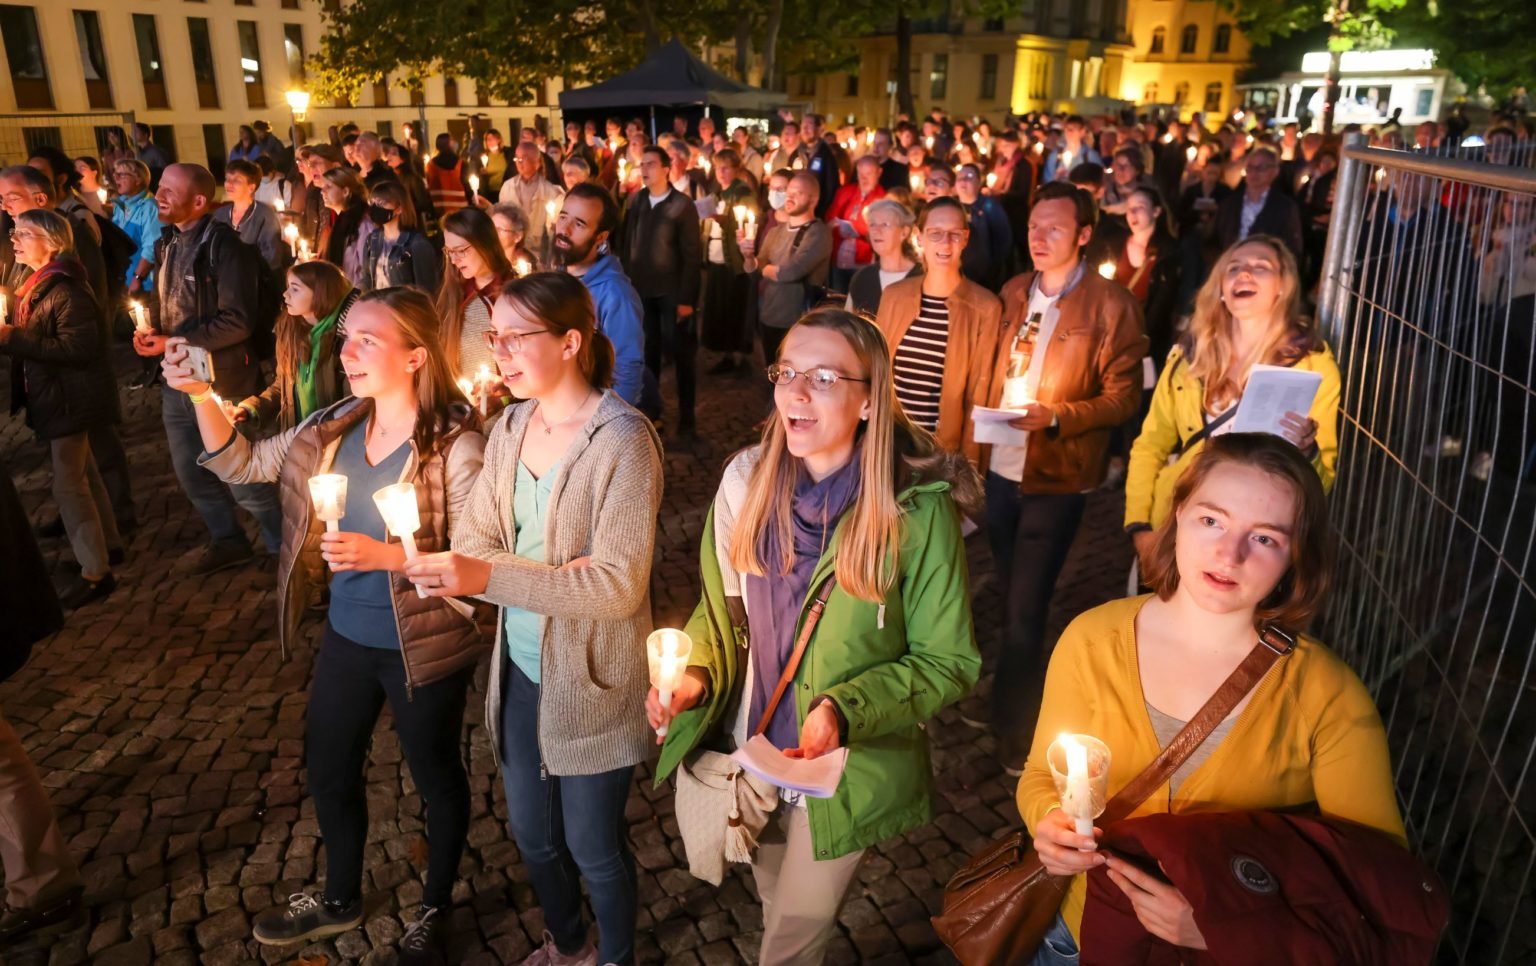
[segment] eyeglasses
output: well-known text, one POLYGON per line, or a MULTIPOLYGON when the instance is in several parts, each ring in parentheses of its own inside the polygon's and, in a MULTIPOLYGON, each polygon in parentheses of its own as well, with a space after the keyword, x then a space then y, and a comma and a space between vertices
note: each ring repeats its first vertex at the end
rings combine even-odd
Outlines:
POLYGON ((923 235, 923 240, 925 244, 937 245, 947 241, 957 245, 965 243, 967 235, 962 231, 948 232, 932 230, 924 230, 923 235))
POLYGON ((524 341, 527 337, 538 334, 552 332, 552 330, 545 328, 519 333, 508 333, 504 335, 499 335, 493 331, 486 331, 485 336, 486 345, 491 352, 509 355, 522 353, 524 345, 524 341))
POLYGON ((467 253, 473 248, 469 245, 455 247, 444 247, 444 253, 451 258, 457 258, 461 257, 467 253))
POLYGON ((39 240, 47 237, 32 231, 25 230, 18 228, 13 228, 9 236, 14 239, 24 239, 39 240))
POLYGON ((765 371, 771 383, 778 386, 787 386, 793 383, 797 377, 804 376, 812 389, 821 392, 829 391, 841 380, 869 384, 869 380, 845 376, 829 368, 818 367, 805 371, 800 371, 786 365, 776 363, 767 367, 765 371))

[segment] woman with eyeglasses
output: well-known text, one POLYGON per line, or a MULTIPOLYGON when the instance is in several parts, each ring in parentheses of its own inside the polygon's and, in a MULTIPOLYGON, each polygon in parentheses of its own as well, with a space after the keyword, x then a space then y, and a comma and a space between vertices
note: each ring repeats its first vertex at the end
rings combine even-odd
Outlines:
POLYGON ((479 208, 461 208, 442 218, 444 256, 450 265, 443 273, 436 299, 436 306, 442 321, 443 351, 455 378, 478 379, 482 369, 495 370, 495 360, 487 347, 486 334, 490 331, 492 307, 502 288, 512 278, 512 270, 501 247, 492 218, 479 208))
POLYGON ((981 669, 974 638, 958 504, 975 509, 981 497, 975 470, 911 421, 896 399, 890 353, 875 325, 841 309, 818 309, 791 327, 769 372, 776 406, 758 445, 739 453, 727 467, 703 535, 700 557, 704 594, 686 629, 694 643, 687 674, 665 709, 652 688, 646 706, 652 726, 669 725, 657 772, 658 784, 696 747, 739 748, 758 732, 790 758, 813 759, 847 748, 845 765, 833 798, 807 798, 781 789, 777 809, 760 833, 752 869, 763 904, 762 965, 819 963, 865 849, 931 821, 934 790, 924 723, 970 691, 981 669), (816 621, 800 662, 790 671, 799 628, 816 621), (788 669, 790 686, 775 706, 771 698, 788 669), (812 599, 826 601, 818 620, 812 599))
POLYGON ((877 313, 883 291, 895 282, 921 275, 922 268, 917 259, 914 245, 916 220, 911 210, 897 201, 882 199, 869 205, 865 217, 869 233, 869 241, 875 256, 875 262, 855 272, 849 286, 846 310, 871 317, 877 313))
POLYGON ((652 553, 663 483, 660 442, 650 422, 613 392, 614 349, 596 327, 594 304, 580 278, 562 273, 537 273, 507 283, 493 309, 489 346, 506 389, 519 400, 490 432, 484 469, 449 552, 423 555, 406 572, 429 597, 477 597, 499 608, 497 643, 488 688, 485 720, 504 780, 509 822, 545 919, 544 943, 525 963, 632 963, 639 897, 636 866, 628 845, 625 809, 635 766, 648 757, 651 741, 645 718, 652 553), (594 950, 582 917, 582 879, 595 916, 600 940, 594 950))
POLYGON ((453 599, 419 596, 403 572, 408 558, 398 538, 389 532, 373 495, 388 485, 412 483, 419 522, 413 541, 423 555, 447 549, 451 534, 464 527, 467 502, 481 470, 484 443, 477 414, 460 399, 443 357, 436 314, 427 295, 413 288, 390 288, 362 295, 348 313, 340 356, 353 396, 319 411, 295 428, 256 443, 235 432, 211 391, 186 368, 183 340, 171 338, 162 366, 166 384, 191 396, 206 452, 199 462, 229 483, 280 482, 284 523, 278 570, 279 642, 284 651, 297 641, 305 607, 328 581, 331 597, 314 667, 305 722, 306 772, 327 857, 324 889, 301 893, 255 917, 254 936, 261 944, 298 944, 356 929, 365 919, 361 880, 369 822, 364 771, 378 715, 386 703, 426 815, 427 873, 418 913, 401 940, 399 962, 426 966, 440 953, 469 824, 469 786, 460 746, 467 689, 485 645, 470 604, 453 599), (346 476, 339 530, 330 531, 312 505, 311 479, 323 473, 346 476))
POLYGON ((430 295, 438 290, 440 282, 440 259, 437 251, 422 231, 407 189, 396 180, 381 180, 371 189, 368 216, 378 230, 368 237, 364 250, 364 291, 410 285, 430 295))
MULTIPOLYGON (((892 352, 895 391, 905 413, 917 425, 934 434, 942 448, 963 454, 975 464, 982 454, 971 429, 970 415, 973 405, 986 403, 1000 333, 1001 301, 982 286, 962 276, 962 255, 970 236, 969 217, 959 200, 941 195, 925 205, 917 221, 925 274, 890 285, 882 295, 876 321, 892 352)), ((929 176, 943 172, 954 173, 936 167, 929 176)))
POLYGON ((493 221, 500 246, 515 275, 525 275, 538 268, 538 259, 525 245, 529 225, 527 215, 514 202, 501 202, 491 206, 489 212, 493 221))

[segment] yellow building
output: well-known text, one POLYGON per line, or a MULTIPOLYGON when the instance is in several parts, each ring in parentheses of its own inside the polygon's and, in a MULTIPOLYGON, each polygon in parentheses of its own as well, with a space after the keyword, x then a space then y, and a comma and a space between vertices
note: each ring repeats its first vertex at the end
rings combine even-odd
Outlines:
POLYGON ((1250 44, 1237 27, 1231 12, 1212 0, 1130 0, 1130 28, 1134 41, 1134 54, 1122 75, 1119 96, 1139 106, 1173 105, 1185 119, 1198 110, 1214 119, 1241 105, 1241 98, 1235 87, 1238 72, 1249 65, 1250 44))
MULTIPOLYGON (((0 5, 0 32, 10 85, 0 85, 0 162, 15 163, 39 143, 53 143, 72 155, 98 153, 104 128, 136 120, 152 125, 157 143, 176 159, 206 164, 219 171, 240 125, 264 118, 281 136, 292 121, 285 92, 304 86, 304 58, 317 50, 323 32, 321 3, 296 0, 77 0, 56 7, 46 3, 0 5)), ((387 135, 424 116, 430 132, 466 132, 471 114, 480 113, 504 133, 552 113, 553 83, 535 105, 511 106, 478 96, 472 82, 431 77, 422 96, 386 82, 364 92, 355 106, 310 103, 307 126, 323 135, 327 126, 352 121, 387 135)))
MULTIPOLYGON (((1071 110, 1089 114, 1117 110, 1132 49, 1126 21, 1126 0, 1023 0, 1021 15, 1001 19, 961 18, 913 22, 911 81, 916 117, 924 117, 936 106, 956 118, 978 117, 997 123, 1007 114, 1042 110, 1071 110)), ((813 104, 837 122, 886 125, 895 111, 896 39, 892 32, 852 39, 859 52, 859 64, 852 72, 816 75, 791 75, 787 80, 787 98, 813 104)))

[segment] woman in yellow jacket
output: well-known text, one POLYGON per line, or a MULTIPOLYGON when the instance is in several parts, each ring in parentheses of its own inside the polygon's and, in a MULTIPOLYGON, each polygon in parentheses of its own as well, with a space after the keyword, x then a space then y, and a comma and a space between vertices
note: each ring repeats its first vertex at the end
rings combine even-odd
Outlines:
POLYGON ((1286 413, 1282 435, 1309 457, 1326 491, 1332 487, 1337 457, 1337 425, 1341 380, 1335 360, 1301 309, 1301 289, 1296 263, 1285 244, 1272 236, 1254 235, 1228 249, 1218 260, 1198 294, 1188 330, 1169 355, 1155 389, 1147 417, 1130 453, 1126 484, 1125 530, 1133 535, 1140 558, 1145 559, 1155 529, 1169 514, 1175 484, 1209 437, 1220 435, 1229 424, 1255 364, 1279 365, 1321 373, 1322 381, 1308 414, 1286 413))

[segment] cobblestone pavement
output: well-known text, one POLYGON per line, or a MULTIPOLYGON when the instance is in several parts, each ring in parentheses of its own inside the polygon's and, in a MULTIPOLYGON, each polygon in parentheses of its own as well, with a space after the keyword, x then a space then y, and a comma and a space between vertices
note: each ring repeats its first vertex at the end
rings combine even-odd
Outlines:
MULTIPOLYGON (((75 613, 64 631, 39 646, 31 663, 0 690, 0 704, 38 765, 86 881, 89 922, 42 947, 12 949, 5 963, 37 966, 287 962, 389 964, 403 930, 401 912, 419 902, 422 869, 412 861, 423 826, 417 797, 387 715, 377 731, 367 772, 371 816, 365 885, 371 911, 363 928, 306 948, 264 948, 249 937, 252 914, 313 883, 325 866, 302 762, 303 713, 316 635, 283 662, 275 644, 276 608, 272 567, 254 565, 198 580, 187 572, 206 535, 172 475, 159 417, 159 390, 124 391, 125 435, 134 469, 140 521, 114 596, 75 613)), ((992 739, 964 725, 950 708, 930 728, 939 788, 936 822, 870 851, 842 913, 829 963, 950 963, 928 924, 946 879, 967 854, 1018 819, 1009 781, 992 758, 992 739)), ((626 812, 640 868, 640 962, 677 964, 755 963, 762 919, 750 872, 738 865, 718 889, 688 875, 668 787, 654 789, 644 766, 626 812)), ((449 962, 479 965, 520 962, 541 935, 542 917, 504 823, 503 795, 481 720, 483 664, 464 730, 474 799, 469 844, 455 889, 449 962)), ((754 423, 769 411, 768 385, 758 376, 703 377, 697 445, 669 447, 653 584, 656 624, 679 626, 695 603, 697 540, 725 458, 754 435, 754 423)), ((1058 594, 1054 631, 1081 610, 1119 594, 1131 552, 1118 529, 1120 494, 1095 494, 1058 594)), ((46 453, 16 418, 0 422, 0 449, 35 520, 52 515, 46 453)), ((981 534, 971 537, 972 579, 982 649, 993 650, 1000 608, 981 534)), ((57 569, 70 558, 64 540, 49 540, 43 550, 57 569)))

